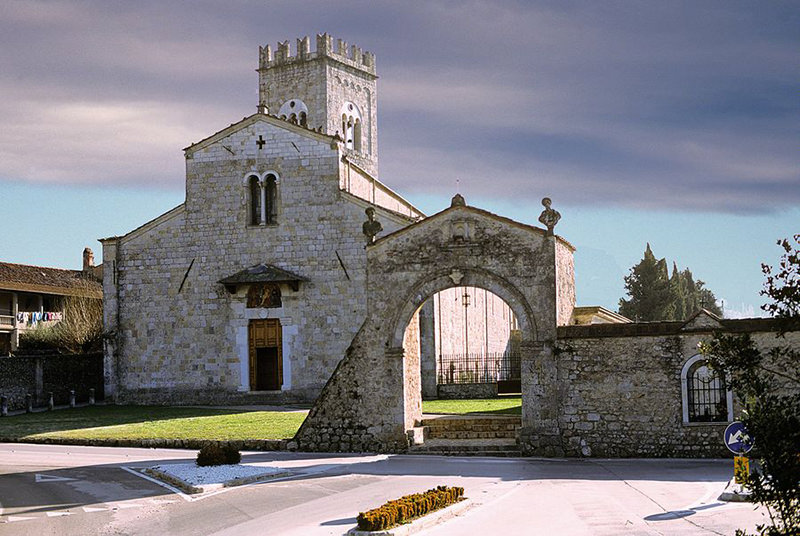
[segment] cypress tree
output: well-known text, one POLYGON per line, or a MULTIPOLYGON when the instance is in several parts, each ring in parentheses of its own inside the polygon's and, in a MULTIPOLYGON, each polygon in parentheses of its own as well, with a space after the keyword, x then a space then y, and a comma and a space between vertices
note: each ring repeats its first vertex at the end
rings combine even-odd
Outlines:
POLYGON ((657 261, 648 242, 642 261, 630 269, 630 274, 625 277, 625 287, 630 299, 620 299, 619 306, 620 314, 639 321, 647 321, 662 320, 672 308, 666 262, 663 258, 657 261))
POLYGON ((630 269, 630 273, 624 279, 628 299, 622 298, 619 302, 619 313, 636 321, 684 320, 694 314, 702 307, 721 317, 722 312, 716 303, 716 296, 699 280, 695 281, 690 269, 679 271, 674 261, 671 277, 665 259, 656 259, 648 242, 641 261, 630 269))

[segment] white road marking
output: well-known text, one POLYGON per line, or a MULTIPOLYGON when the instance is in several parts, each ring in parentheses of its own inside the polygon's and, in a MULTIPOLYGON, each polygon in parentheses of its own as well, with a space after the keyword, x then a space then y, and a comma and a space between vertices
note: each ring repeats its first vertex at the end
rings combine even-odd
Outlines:
POLYGON ((144 506, 145 505, 134 503, 115 503, 114 506, 115 509, 120 509, 120 510, 124 509, 139 508, 144 506))
POLYGON ((47 517, 65 517, 63 516, 75 515, 71 512, 46 512, 47 517))
POLYGON ((37 519, 33 517, 13 516, 8 516, 6 519, 8 523, 16 522, 21 521, 37 519))
POLYGON ((73 481, 78 479, 73 478, 56 476, 43 474, 35 474, 35 482, 38 483, 54 482, 73 481))
POLYGON ((177 501, 166 499, 152 499, 148 500, 153 504, 159 505, 164 504, 171 504, 177 502, 177 501))
POLYGON ((84 512, 90 513, 95 512, 104 511, 108 511, 109 509, 108 508, 94 507, 83 507, 84 512))
POLYGON ((165 488, 168 489, 188 502, 192 502, 196 499, 184 493, 179 489, 166 483, 162 482, 143 473, 128 467, 120 466, 120 468, 138 477, 145 479, 165 488))

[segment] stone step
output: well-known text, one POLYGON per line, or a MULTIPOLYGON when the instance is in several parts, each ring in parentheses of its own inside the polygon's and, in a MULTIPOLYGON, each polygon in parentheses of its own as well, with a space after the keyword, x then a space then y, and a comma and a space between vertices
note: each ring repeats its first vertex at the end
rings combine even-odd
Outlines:
POLYGON ((518 416, 460 416, 442 415, 440 416, 426 415, 421 419, 422 426, 437 427, 445 427, 465 429, 471 429, 474 427, 512 427, 521 425, 521 418, 518 416))
POLYGON ((457 457, 521 457, 523 453, 518 449, 514 450, 492 451, 470 451, 450 450, 428 451, 421 449, 416 449, 414 450, 409 450, 407 454, 414 455, 450 456, 457 457))
POLYGON ((516 429, 506 430, 485 431, 463 430, 453 430, 437 428, 428 428, 427 438, 458 439, 490 439, 499 438, 516 439, 516 429))
POLYGON ((522 456, 515 439, 471 439, 429 439, 423 444, 410 447, 408 453, 413 454, 443 455, 452 456, 486 456, 499 457, 522 456))
POLYGON ((425 437, 433 439, 476 440, 505 439, 515 440, 521 421, 520 417, 514 416, 438 416, 426 415, 419 423, 426 429, 425 437))

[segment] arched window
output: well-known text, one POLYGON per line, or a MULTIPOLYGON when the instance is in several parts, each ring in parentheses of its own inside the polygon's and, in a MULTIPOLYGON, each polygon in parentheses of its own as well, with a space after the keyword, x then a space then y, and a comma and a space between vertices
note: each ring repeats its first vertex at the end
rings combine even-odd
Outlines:
POLYGON ((683 417, 683 423, 699 423, 728 422, 732 421, 732 393, 725 388, 724 378, 711 367, 702 355, 695 355, 684 364, 681 374, 683 417))
POLYGON ((249 202, 249 221, 250 225, 260 225, 262 220, 261 202, 262 198, 262 190, 260 181, 258 176, 254 175, 248 176, 249 202))
POLYGON ((353 102, 345 102, 341 109, 342 117, 342 135, 344 139, 346 148, 361 151, 361 144, 362 120, 359 108, 353 102))
POLYGON ((306 104, 301 100, 296 98, 288 100, 282 104, 277 115, 283 119, 291 122, 295 124, 306 126, 308 111, 306 104))
POLYGON ((277 223, 277 177, 273 174, 268 174, 265 179, 264 183, 265 205, 265 224, 273 224, 277 223))
POLYGON ((361 123, 360 119, 356 119, 353 128, 353 148, 357 151, 361 152, 361 123))
POLYGON ((273 171, 268 171, 261 174, 249 173, 244 180, 247 193, 247 221, 249 226, 256 226, 273 225, 277 223, 279 198, 278 193, 279 175, 273 171))

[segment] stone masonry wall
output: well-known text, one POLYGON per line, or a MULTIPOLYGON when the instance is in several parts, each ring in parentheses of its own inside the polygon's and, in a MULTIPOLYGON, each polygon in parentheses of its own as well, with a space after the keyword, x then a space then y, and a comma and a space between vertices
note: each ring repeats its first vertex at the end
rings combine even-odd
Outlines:
MULTIPOLYGON (((626 457, 727 457, 731 454, 723 445, 723 432, 728 423, 683 423, 681 393, 681 369, 688 359, 698 354, 697 343, 712 336, 711 331, 683 332, 675 334, 605 337, 570 337, 568 329, 560 332, 557 348, 559 394, 563 410, 559 422, 565 452, 571 456, 626 457)), ((764 349, 787 343, 778 339, 770 332, 759 332, 752 335, 758 347, 764 349)), ((789 343, 800 343, 800 332, 788 335, 789 343)), ((738 414, 739 402, 734 402, 734 419, 738 414)))
POLYGON ((26 394, 32 394, 34 407, 46 406, 51 391, 56 405, 68 404, 70 390, 75 390, 77 402, 84 402, 88 400, 90 389, 95 389, 95 400, 103 400, 103 356, 98 354, 90 355, 19 355, 7 358, 0 358, 0 395, 8 397, 9 410, 25 409, 26 394))
POLYGON ((557 308, 557 325, 561 326, 569 324, 576 302, 574 262, 574 248, 566 243, 559 240, 556 243, 556 286, 557 308))
MULTIPOLYGON (((183 403, 239 401, 248 388, 247 323, 252 318, 278 318, 283 328, 284 389, 293 395, 289 399, 313 400, 343 355, 365 313, 365 240, 361 231, 365 207, 369 205, 339 191, 339 153, 326 137, 313 138, 258 120, 187 156, 187 198, 184 208, 119 240, 116 249, 119 337, 116 362, 122 400, 183 403), (269 263, 308 278, 296 292, 283 285, 283 307, 276 309, 245 309, 245 288, 231 296, 217 281, 258 263, 269 263), (277 225, 248 226, 246 176, 249 171, 263 172, 273 170, 279 175, 277 225), (258 151, 255 141, 261 135, 267 144, 258 151)), ((379 209, 376 214, 387 233, 407 224, 407 220, 379 209)))
POLYGON ((422 413, 422 394, 420 357, 421 353, 420 340, 420 315, 418 310, 412 318, 405 331, 403 341, 404 354, 403 358, 404 376, 405 380, 404 385, 405 423, 406 430, 415 426, 415 421, 422 413))

